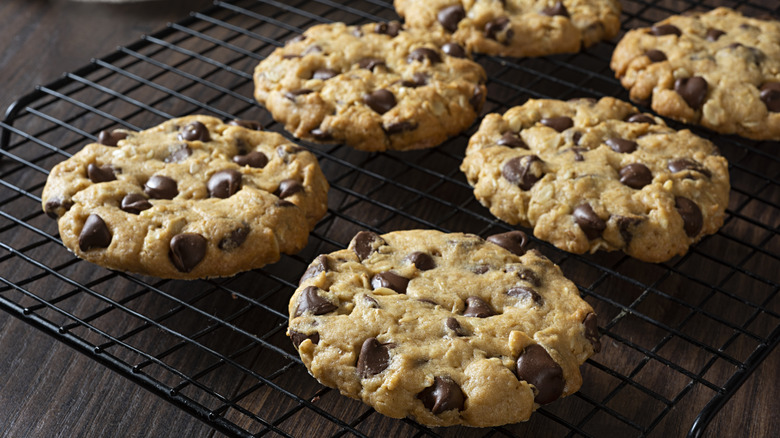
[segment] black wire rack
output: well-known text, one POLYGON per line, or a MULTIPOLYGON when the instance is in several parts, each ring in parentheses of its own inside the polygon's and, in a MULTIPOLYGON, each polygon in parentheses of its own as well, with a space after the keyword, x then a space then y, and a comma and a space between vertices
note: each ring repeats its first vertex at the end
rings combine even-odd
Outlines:
MULTIPOLYGON (((286 40, 319 22, 342 21, 352 24, 399 19, 387 0, 295 0, 225 1, 148 36, 28 94, 10 107, 2 123, 0 176, 0 308, 55 337, 230 436, 302 436, 317 430, 317 436, 651 436, 662 425, 679 424, 679 435, 700 436, 706 426, 780 340, 780 168, 777 143, 751 141, 691 128, 716 143, 730 162, 732 189, 724 227, 682 256, 662 264, 647 264, 617 253, 573 256, 537 240, 533 244, 565 270, 599 314, 604 349, 582 367, 584 382, 581 392, 540 409, 529 422, 490 429, 445 428, 430 429, 408 420, 392 420, 315 382, 307 373, 285 333, 288 300, 308 262, 318 254, 344 248, 356 231, 428 228, 486 235, 510 229, 477 203, 459 168, 468 138, 477 126, 433 149, 402 153, 364 153, 346 147, 303 144, 316 154, 331 184, 328 213, 313 230, 307 249, 270 266, 225 279, 186 282, 165 280, 105 270, 75 258, 61 244, 54 221, 41 212, 40 197, 49 169, 95 139, 100 130, 121 127, 140 131, 175 116, 196 113, 259 120, 269 129, 290 137, 253 98, 252 71, 256 64, 286 40)), ((488 73, 488 100, 483 112, 502 112, 531 98, 628 97, 608 67, 614 42, 604 42, 577 54, 528 59, 477 57, 488 73)), ((750 14, 771 14, 780 8, 778 1, 627 1, 623 2, 623 30, 648 25, 671 14, 726 5, 750 14)))

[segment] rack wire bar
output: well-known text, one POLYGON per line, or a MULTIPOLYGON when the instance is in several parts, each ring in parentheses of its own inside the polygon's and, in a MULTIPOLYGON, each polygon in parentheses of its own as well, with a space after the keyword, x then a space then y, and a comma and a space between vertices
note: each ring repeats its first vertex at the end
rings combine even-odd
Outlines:
MULTIPOLYGON (((510 229, 477 202, 459 168, 468 138, 478 124, 434 149, 402 153, 364 153, 339 145, 301 144, 316 154, 331 185, 327 214, 314 229, 306 249, 275 264, 229 278, 188 282, 165 280, 106 270, 74 258, 59 241, 56 224, 41 211, 40 195, 50 168, 98 137, 99 130, 115 128, 144 129, 172 117, 195 113, 259 120, 267 128, 294 140, 253 98, 253 66, 290 38, 314 24, 336 21, 352 24, 398 19, 389 0, 240 0, 222 1, 116 51, 27 94, 8 108, 0 129, 0 308, 109 368, 229 436, 298 436, 315 427, 322 436, 457 436, 463 428, 431 429, 409 420, 392 420, 319 384, 308 375, 286 335, 287 302, 305 268, 317 254, 344 248, 357 231, 367 229, 380 232, 421 227, 486 235, 510 229)), ((615 252, 574 256, 534 238, 534 246, 562 267, 599 314, 604 350, 582 366, 584 386, 577 394, 541 408, 527 423, 468 431, 478 436, 657 436, 660 424, 683 424, 689 437, 701 437, 707 425, 780 342, 780 171, 777 143, 752 141, 685 126, 715 143, 730 162, 732 192, 723 229, 692 247, 686 255, 661 264, 647 264, 615 252)), ((531 98, 628 97, 608 67, 615 41, 604 42, 577 54, 528 59, 475 56, 488 72, 488 99, 484 112, 502 112, 531 98)), ((622 30, 651 24, 667 15, 717 6, 710 0, 625 0, 622 30)), ((729 5, 750 14, 770 14, 780 9, 780 1, 734 0, 729 5)))

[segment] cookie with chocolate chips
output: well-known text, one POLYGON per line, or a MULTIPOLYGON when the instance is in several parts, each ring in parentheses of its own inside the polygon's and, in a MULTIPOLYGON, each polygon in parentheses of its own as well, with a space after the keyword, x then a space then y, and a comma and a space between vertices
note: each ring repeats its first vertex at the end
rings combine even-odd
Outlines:
POLYGON ((171 120, 141 132, 119 130, 100 134, 98 143, 89 144, 69 159, 56 165, 51 171, 42 195, 43 208, 48 215, 57 218, 62 241, 77 256, 107 268, 169 278, 187 279, 227 276, 277 261, 282 253, 296 253, 306 245, 309 232, 325 212, 328 184, 313 154, 291 143, 278 134, 261 131, 258 123, 243 121, 222 122, 209 116, 190 116, 171 120))
POLYGON ((650 27, 631 30, 621 40, 613 53, 611 67, 625 88, 630 90, 631 99, 649 105, 659 114, 688 123, 698 124, 720 133, 735 134, 758 140, 780 140, 780 21, 747 17, 734 10, 721 7, 705 13, 696 13, 670 17, 650 27))
POLYGON ((314 26, 276 50, 257 66, 254 74, 255 96, 285 128, 298 138, 316 142, 341 142, 364 151, 407 150, 433 147, 470 126, 478 115, 486 97, 486 75, 482 67, 471 59, 464 48, 445 36, 418 30, 405 30, 397 21, 353 26, 337 23, 314 26))
POLYGON ((558 0, 523 2, 512 0, 475 1, 471 0, 395 0, 394 5, 399 15, 405 18, 405 25, 412 28, 439 31, 450 36, 468 49, 478 53, 504 56, 521 57, 542 56, 561 53, 576 53, 583 47, 588 47, 600 41, 614 37, 619 32, 621 7, 619 0, 558 0))
POLYGON ((579 366, 601 348, 596 317, 590 305, 580 298, 577 287, 563 276, 559 268, 535 250, 525 251, 525 236, 518 230, 484 239, 476 235, 412 229, 380 235, 365 230, 354 237, 347 249, 316 257, 307 270, 289 304, 289 326, 287 332, 309 372, 324 385, 337 388, 342 394, 364 401, 382 414, 396 418, 410 417, 428 426, 462 425, 484 427, 525 421, 537 407, 576 392, 582 384, 579 366))
POLYGON ((500 115, 491 113, 485 117, 479 129, 470 140, 461 169, 474 189, 475 197, 496 216, 507 222, 532 228, 535 236, 573 253, 620 250, 642 261, 661 262, 686 252, 691 244, 716 231, 722 225, 729 196, 728 164, 712 143, 685 130, 675 131, 664 124, 662 120, 640 112, 630 104, 606 96, 600 100, 580 99, 565 102, 556 100, 531 100, 500 115))

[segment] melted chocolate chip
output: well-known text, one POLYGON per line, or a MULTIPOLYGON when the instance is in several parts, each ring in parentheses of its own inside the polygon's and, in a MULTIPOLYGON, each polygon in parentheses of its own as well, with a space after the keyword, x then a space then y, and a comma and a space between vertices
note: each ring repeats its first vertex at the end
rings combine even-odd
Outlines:
POLYGON ((437 377, 434 378, 434 384, 426 388, 417 395, 417 398, 422 401, 423 405, 435 415, 454 409, 460 411, 464 409, 465 401, 466 397, 460 387, 450 377, 437 377))
POLYGON ((685 171, 694 171, 702 174, 707 177, 711 177, 711 173, 699 163, 693 159, 685 158, 680 158, 678 159, 669 160, 667 164, 667 168, 674 173, 685 171))
POLYGON ((117 180, 113 170, 110 166, 103 166, 99 167, 94 164, 89 164, 87 167, 87 174, 89 179, 94 183, 99 183, 112 181, 117 180))
POLYGON ((442 9, 437 13, 437 20, 448 32, 455 32, 458 27, 458 23, 465 18, 466 14, 462 5, 458 4, 458 5, 449 6, 442 9))
POLYGON ((596 313, 588 313, 585 318, 583 322, 585 329, 585 338, 590 342, 593 347, 594 352, 597 353, 601 351, 600 335, 598 329, 596 313))
POLYGON ((189 141, 199 141, 206 142, 210 141, 210 138, 208 129, 202 122, 196 121, 186 125, 180 130, 179 135, 179 139, 189 141))
POLYGON ((636 225, 642 222, 642 219, 634 217, 617 216, 616 220, 619 232, 625 243, 625 246, 628 247, 633 237, 632 228, 636 225))
POLYGON ((323 254, 316 257, 314 261, 310 264, 302 276, 299 281, 299 285, 305 281, 309 279, 317 276, 321 273, 326 272, 330 269, 330 262, 327 256, 323 254))
POLYGON ((394 273, 391 271, 387 271, 374 275, 371 279, 371 284, 373 289, 375 290, 379 288, 388 288, 400 294, 405 294, 410 280, 394 273))
POLYGON ((187 159, 192 153, 192 149, 185 144, 180 144, 175 146, 176 147, 172 151, 164 160, 165 163, 176 163, 181 162, 187 159))
POLYGON ((168 177, 160 175, 153 175, 146 183, 144 187, 144 191, 151 199, 172 199, 179 194, 176 181, 168 177))
POLYGON ((406 121, 402 121, 398 122, 395 122, 383 125, 383 130, 389 135, 412 131, 417 128, 417 124, 412 122, 406 121))
POLYGON ((773 112, 780 112, 780 82, 766 82, 760 89, 760 98, 762 102, 766 105, 768 111, 773 112))
POLYGON ((313 90, 309 89, 300 89, 296 90, 288 91, 284 93, 284 97, 291 101, 295 102, 298 95, 299 96, 309 94, 313 92, 313 90))
POLYGON ((707 32, 706 33, 706 39, 711 42, 717 41, 720 37, 726 34, 727 33, 723 31, 718 29, 712 28, 708 28, 707 32))
POLYGON ((395 346, 392 344, 382 344, 374 337, 366 339, 362 345, 357 362, 357 373, 362 378, 367 378, 380 373, 388 367, 390 362, 389 349, 395 346))
POLYGON ((541 286, 541 280, 532 269, 525 268, 518 271, 517 274, 520 279, 538 287, 541 286))
POLYGON ((417 72, 413 74, 411 79, 403 80, 402 83, 403 86, 406 87, 414 88, 426 85, 428 82, 428 75, 421 72, 417 72))
POLYGON ((534 289, 523 286, 515 286, 506 291, 507 295, 517 298, 521 300, 531 300, 537 305, 543 305, 543 299, 534 289))
POLYGON ((418 270, 425 271, 430 270, 435 268, 436 264, 433 258, 428 254, 421 252, 413 252, 406 257, 407 261, 415 265, 418 270))
POLYGON ((681 30, 675 26, 668 24, 663 25, 653 25, 650 31, 653 35, 657 36, 674 35, 681 36, 681 30))
POLYGON ((241 172, 235 169, 226 169, 214 173, 209 179, 207 183, 207 187, 210 197, 215 198, 228 198, 240 190, 241 186, 242 176, 241 172))
POLYGON ((384 60, 378 58, 374 58, 368 57, 370 58, 365 58, 361 59, 358 63, 359 67, 373 71, 377 66, 382 66, 386 68, 386 64, 384 60))
POLYGON ((480 112, 485 98, 484 92, 482 87, 477 84, 474 88, 471 98, 469 100, 471 107, 478 113, 480 112))
POLYGON ((313 79, 322 80, 327 80, 334 77, 340 73, 335 70, 327 68, 321 68, 314 71, 313 75, 313 79))
POLYGON ((496 144, 510 147, 515 148, 529 149, 518 133, 511 131, 506 131, 502 136, 497 142, 496 144))
POLYGON ((319 288, 312 286, 307 286, 301 293, 294 315, 296 317, 300 316, 306 312, 312 313, 314 315, 321 315, 335 311, 338 307, 319 295, 319 288))
POLYGON ((698 76, 694 76, 689 78, 680 78, 675 81, 674 88, 675 90, 691 108, 697 110, 701 108, 707 97, 708 84, 704 78, 698 76))
POLYGON ((586 203, 578 206, 574 209, 573 213, 575 221, 585 234, 590 240, 600 237, 606 226, 605 221, 598 217, 590 205, 586 203))
POLYGON ((262 168, 266 166, 269 160, 267 156, 263 152, 257 151, 252 151, 244 155, 237 155, 232 158, 233 162, 234 162, 240 166, 248 166, 254 168, 262 168))
POLYGON ((634 123, 643 123, 654 124, 656 123, 654 118, 650 116, 645 114, 638 113, 630 116, 626 119, 627 122, 634 123))
POLYGON ((380 308, 378 301, 374 298, 368 295, 364 295, 363 298, 365 302, 366 302, 368 307, 377 309, 380 308))
POLYGON ((392 21, 388 22, 377 23, 374 29, 375 33, 388 35, 392 37, 396 37, 398 35, 399 31, 403 29, 401 24, 396 21, 392 21))
POLYGON ((419 62, 423 62, 427 59, 431 64, 439 63, 442 61, 441 57, 435 50, 428 48, 417 48, 410 53, 407 58, 407 63, 419 62))
POLYGON ((677 196, 675 199, 675 207, 683 220, 685 233, 690 237, 695 237, 700 233, 703 226, 703 217, 700 208, 692 201, 688 198, 677 196))
POLYGON ((363 102, 373 110, 379 114, 383 114, 392 109, 397 103, 395 96, 389 90, 383 89, 379 89, 363 96, 363 102))
POLYGON ((546 7, 540 12, 544 15, 551 16, 560 16, 569 17, 569 13, 562 1, 558 1, 556 4, 551 7, 546 7))
POLYGON ((544 175, 542 168, 543 163, 536 155, 525 155, 527 156, 516 157, 509 160, 502 167, 502 176, 510 182, 517 185, 524 190, 530 190, 537 181, 541 179, 544 175))
POLYGON ((606 139, 606 144, 614 151, 620 153, 632 153, 637 149, 638 143, 634 141, 621 138, 617 137, 606 139))
POLYGON ((368 231, 360 231, 352 240, 351 245, 353 250, 361 261, 369 257, 376 249, 376 247, 383 245, 385 242, 380 236, 375 233, 368 231))
POLYGON ((542 346, 536 344, 532 344, 527 346, 517 359, 516 364, 516 373, 518 378, 534 386, 536 390, 535 401, 540 404, 546 404, 556 400, 562 395, 565 383, 563 376, 563 370, 553 359, 542 346))
POLYGON ((98 143, 103 145, 110 146, 117 146, 119 140, 125 139, 128 135, 128 133, 122 131, 116 130, 111 131, 103 130, 98 134, 98 143))
POLYGON ((499 34, 506 30, 506 37, 504 43, 507 44, 511 39, 513 35, 513 32, 511 28, 511 23, 508 17, 504 16, 501 16, 490 21, 485 24, 484 31, 485 35, 489 38, 494 40, 499 41, 499 34))
POLYGON ((123 197, 120 204, 120 209, 126 212, 133 214, 140 214, 140 212, 148 209, 152 207, 152 204, 142 194, 134 193, 133 194, 129 194, 123 197))
POLYGON ((333 138, 332 134, 320 128, 315 128, 310 131, 310 133, 314 138, 315 140, 320 141, 329 141, 333 139, 333 138))
POLYGON ((283 199, 291 196, 299 192, 304 191, 304 187, 299 181, 292 179, 288 179, 281 181, 278 189, 276 193, 278 197, 283 199))
POLYGON ((175 236, 171 239, 169 257, 174 266, 181 272, 189 272, 197 266, 202 260, 205 257, 208 243, 206 239, 199 234, 193 233, 183 233, 175 236))
POLYGON ((544 118, 539 121, 544 125, 554 129, 559 132, 562 132, 569 128, 573 127, 574 123, 570 117, 563 116, 557 117, 544 118))
POLYGON ((464 316, 470 317, 485 318, 496 315, 495 311, 491 308, 489 304, 480 298, 475 296, 471 296, 466 299, 466 307, 463 313, 464 316))
POLYGON ((516 230, 489 236, 486 240, 500 246, 516 255, 521 256, 525 253, 528 242, 528 238, 526 234, 521 231, 516 230))
POLYGON ((230 232, 219 241, 218 246, 219 249, 225 251, 229 251, 237 248, 241 246, 245 241, 248 236, 250 229, 242 226, 235 229, 230 232))
POLYGON ((302 55, 305 55, 313 53, 322 53, 323 50, 321 46, 315 44, 306 48, 302 53, 302 55))
POLYGON ((61 197, 57 197, 51 198, 45 203, 44 208, 45 213, 51 218, 56 219, 62 214, 70 209, 73 205, 73 201, 64 201, 61 197), (63 212, 58 211, 63 208, 63 212))
POLYGON ((481 265, 474 267, 472 270, 472 272, 478 275, 480 275, 484 274, 490 270, 490 267, 487 265, 481 265))
POLYGON ((651 62, 655 63, 664 61, 668 59, 666 55, 662 51, 654 49, 652 49, 645 52, 645 55, 649 58, 651 62))
POLYGON ((653 177, 651 171, 644 164, 638 163, 633 163, 627 165, 620 169, 619 174, 621 183, 627 186, 635 189, 639 189, 651 183, 653 177))
POLYGON ((96 214, 89 214, 79 235, 79 249, 84 252, 94 248, 107 248, 110 244, 112 240, 112 235, 106 224, 102 218, 96 214))
POLYGON ((228 125, 241 127, 246 129, 258 131, 262 131, 262 125, 258 121, 241 119, 235 119, 228 122, 228 125))
POLYGON ((452 331, 458 336, 464 336, 466 335, 465 331, 455 317, 448 317, 445 321, 445 325, 448 329, 452 331))
POLYGON ((318 332, 314 332, 313 334, 309 335, 290 330, 290 337, 292 342, 296 349, 299 348, 300 344, 307 339, 311 340, 312 343, 319 344, 320 336, 318 332))
POLYGON ((457 58, 466 58, 467 54, 464 48, 460 44, 450 42, 443 45, 442 47, 442 51, 449 56, 457 58))

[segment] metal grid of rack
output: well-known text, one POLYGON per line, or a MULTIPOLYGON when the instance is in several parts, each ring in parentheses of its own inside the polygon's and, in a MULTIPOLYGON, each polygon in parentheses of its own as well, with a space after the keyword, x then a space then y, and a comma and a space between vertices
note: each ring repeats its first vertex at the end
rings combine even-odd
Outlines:
MULTIPOLYGON (((144 38, 30 93, 10 107, 2 124, 0 175, 0 307, 59 339, 227 434, 298 436, 304 426, 322 436, 456 436, 461 428, 430 429, 408 420, 392 420, 319 384, 307 374, 285 333, 288 300, 306 266, 317 254, 344 248, 356 231, 430 228, 487 235, 509 229, 476 201, 458 168, 468 139, 476 126, 434 149, 404 153, 363 153, 338 145, 310 145, 331 184, 328 213, 314 229, 307 249, 270 266, 224 279, 189 282, 165 280, 105 270, 73 257, 60 243, 55 222, 40 211, 40 194, 50 168, 95 139, 100 130, 120 127, 140 130, 181 114, 202 113, 224 118, 254 119, 291 138, 252 97, 252 71, 255 65, 283 42, 319 22, 342 21, 353 24, 398 18, 387 0, 305 0, 282 2, 271 0, 224 1, 144 38)), ((749 141, 692 128, 696 133, 714 141, 730 162, 732 189, 725 225, 717 234, 704 239, 685 255, 662 264, 646 264, 617 253, 573 256, 535 239, 534 245, 559 265, 599 313, 604 350, 581 367, 585 383, 579 393, 542 408, 526 423, 470 432, 480 436, 647 436, 663 423, 675 421, 696 437, 780 340, 780 189, 777 144, 749 141)), ((615 42, 604 42, 578 54, 529 59, 476 58, 488 71, 488 101, 483 112, 501 112, 530 98, 628 97, 607 66, 615 42)), ((713 7, 724 2, 675 0, 652 1, 624 0, 623 29, 648 25, 672 13, 713 7)), ((749 14, 771 13, 780 6, 757 0, 728 3, 749 14)))

